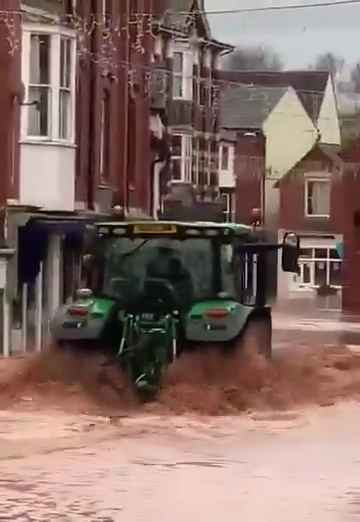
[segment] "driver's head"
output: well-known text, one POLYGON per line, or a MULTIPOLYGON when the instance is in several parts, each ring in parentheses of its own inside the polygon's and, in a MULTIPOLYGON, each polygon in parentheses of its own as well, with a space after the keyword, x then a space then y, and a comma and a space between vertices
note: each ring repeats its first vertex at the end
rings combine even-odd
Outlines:
POLYGON ((183 269, 182 263, 179 258, 172 257, 169 261, 169 270, 171 274, 178 274, 182 272, 182 267, 183 269))

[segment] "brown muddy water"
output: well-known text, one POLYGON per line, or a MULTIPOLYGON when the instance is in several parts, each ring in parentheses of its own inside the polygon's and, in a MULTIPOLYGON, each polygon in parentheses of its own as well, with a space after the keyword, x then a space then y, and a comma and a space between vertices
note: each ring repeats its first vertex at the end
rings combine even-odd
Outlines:
POLYGON ((158 402, 147 406, 139 405, 117 373, 103 371, 96 356, 87 361, 72 355, 48 353, 27 360, 16 359, 0 363, 0 521, 89 521, 98 522, 137 521, 192 522, 201 518, 207 521, 299 522, 306 521, 329 522, 360 520, 360 354, 343 346, 335 346, 297 344, 294 338, 276 352, 271 365, 260 358, 223 358, 215 351, 183 357, 169 372, 158 402))
POLYGON ((117 522, 154 521, 195 522, 200 518, 210 521, 298 522, 307 521, 332 522, 358 520, 360 516, 360 489, 359 404, 346 403, 328 408, 272 414, 202 418, 191 416, 171 417, 145 416, 135 419, 121 419, 115 427, 91 418, 92 430, 80 418, 57 415, 55 423, 53 411, 49 416, 51 440, 39 434, 46 419, 28 416, 27 421, 19 414, 9 414, 20 426, 30 422, 34 433, 13 436, 1 434, 1 439, 0 520, 13 521, 70 521, 117 522), (66 428, 76 433, 64 435, 66 428))

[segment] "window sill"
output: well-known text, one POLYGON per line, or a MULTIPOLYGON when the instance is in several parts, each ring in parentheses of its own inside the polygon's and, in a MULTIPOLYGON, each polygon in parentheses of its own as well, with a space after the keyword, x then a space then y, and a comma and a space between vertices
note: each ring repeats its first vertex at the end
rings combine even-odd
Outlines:
POLYGON ((53 140, 45 138, 27 138, 20 140, 20 144, 38 145, 43 146, 55 146, 67 148, 72 148, 76 150, 77 146, 74 142, 68 141, 57 140, 53 140))
POLYGON ((321 215, 305 214, 305 218, 310 219, 317 219, 326 220, 330 219, 330 215, 321 215))
POLYGON ((193 98, 189 97, 190 98, 184 97, 177 97, 173 96, 172 99, 172 101, 180 101, 189 102, 193 103, 194 102, 193 98))

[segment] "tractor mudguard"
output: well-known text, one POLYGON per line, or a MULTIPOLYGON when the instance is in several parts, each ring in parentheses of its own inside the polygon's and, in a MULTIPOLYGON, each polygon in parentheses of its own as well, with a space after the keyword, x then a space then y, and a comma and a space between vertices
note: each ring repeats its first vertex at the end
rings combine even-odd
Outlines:
POLYGON ((97 340, 102 338, 105 330, 109 325, 112 320, 116 308, 116 304, 114 300, 102 298, 90 298, 75 301, 69 304, 62 306, 56 313, 50 325, 51 333, 55 341, 68 341, 97 340))
POLYGON ((253 314, 259 312, 256 307, 244 305, 234 300, 215 300, 211 301, 205 301, 194 305, 186 316, 185 323, 185 336, 187 341, 194 342, 204 342, 208 343, 219 342, 229 342, 239 336, 245 327, 249 319, 253 314))

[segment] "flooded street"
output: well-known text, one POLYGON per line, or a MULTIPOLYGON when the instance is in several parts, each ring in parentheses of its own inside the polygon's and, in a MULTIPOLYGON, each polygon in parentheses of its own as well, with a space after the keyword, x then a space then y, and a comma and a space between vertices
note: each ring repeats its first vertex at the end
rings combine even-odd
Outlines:
MULTIPOLYGON (((314 520, 328 522, 360 519, 360 425, 358 421, 360 410, 359 404, 347 403, 324 409, 301 412, 215 419, 175 418, 164 419, 151 417, 120 421, 117 427, 94 428, 96 432, 83 434, 81 443, 78 435, 55 434, 52 440, 32 441, 21 439, 21 433, 11 441, 1 440, 2 451, 9 455, 1 458, 0 501, 0 520, 33 521, 134 521, 151 520, 196 521, 200 516, 211 522, 221 520, 229 522, 243 520, 277 522, 314 520)), ((32 426, 36 431, 36 419, 32 426)))
MULTIPOLYGON (((327 330, 324 323, 304 320, 286 323, 284 318, 275 317, 274 326, 275 358, 271 368, 247 368, 248 376, 240 386, 224 365, 225 378, 214 378, 211 364, 200 371, 199 360, 192 360, 191 372, 184 365, 182 378, 175 374, 170 379, 157 404, 140 408, 123 403, 106 407, 93 402, 88 382, 85 390, 59 382, 59 369, 50 368, 48 378, 40 380, 34 368, 23 375, 32 381, 2 393, 3 400, 0 412, 0 520, 26 522, 74 521, 113 522, 161 521, 192 522, 199 520, 233 522, 241 520, 255 522, 343 522, 360 520, 360 385, 359 330, 356 324, 341 328, 329 319, 327 330), (345 328, 349 332, 351 347, 333 345, 340 343, 345 328)), ((14 366, 14 380, 20 368, 14 366)))

